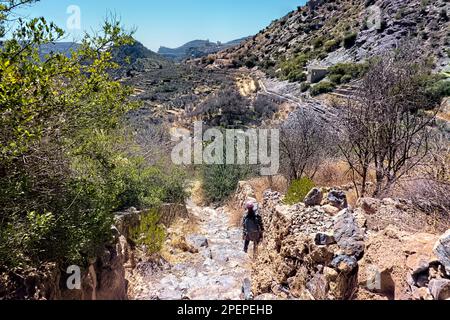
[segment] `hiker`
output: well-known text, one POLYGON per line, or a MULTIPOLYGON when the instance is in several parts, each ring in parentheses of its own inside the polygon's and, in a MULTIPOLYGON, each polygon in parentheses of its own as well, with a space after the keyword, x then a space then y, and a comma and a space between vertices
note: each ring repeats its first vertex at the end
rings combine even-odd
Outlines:
POLYGON ((249 202, 246 206, 247 211, 246 212, 243 221, 243 238, 245 242, 244 247, 244 252, 247 253, 250 242, 252 241, 254 245, 254 258, 257 254, 257 249, 258 245, 262 242, 264 229, 262 219, 260 215, 258 214, 256 206, 253 202, 249 202))

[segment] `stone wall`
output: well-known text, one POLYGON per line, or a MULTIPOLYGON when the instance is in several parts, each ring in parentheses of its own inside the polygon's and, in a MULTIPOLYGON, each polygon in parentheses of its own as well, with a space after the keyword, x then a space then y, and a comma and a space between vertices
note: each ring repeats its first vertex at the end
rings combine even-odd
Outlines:
POLYGON ((82 270, 80 290, 69 290, 66 283, 69 275, 54 263, 49 263, 42 266, 38 269, 28 269, 24 270, 20 269, 3 273, 0 280, 0 296, 2 299, 15 300, 127 300, 127 282, 125 278, 125 253, 128 249, 128 243, 124 237, 121 235, 116 237, 114 241, 111 245, 105 246, 103 253, 84 270, 82 270))
MULTIPOLYGON (((361 199, 355 208, 337 208, 340 204, 329 201, 343 192, 332 190, 318 199, 323 199, 320 203, 308 207, 302 203, 292 206, 287 206, 282 203, 283 196, 276 192, 266 191, 261 211, 266 230, 264 241, 253 264, 252 289, 256 299, 272 298, 318 300, 376 299, 387 300, 438 300, 450 298, 450 230, 443 235, 401 229, 403 224, 394 222, 381 230, 373 230, 367 223, 368 219, 377 219, 378 211, 386 213, 391 211, 397 213, 399 209, 409 213, 413 209, 397 205, 402 201, 367 199, 361 199), (392 209, 386 210, 391 203, 392 209)), ((240 190, 246 190, 246 195, 250 187, 241 185, 240 190)))
MULTIPOLYGON (((130 234, 131 229, 139 226, 142 213, 134 208, 115 214, 114 225, 111 229, 111 242, 104 247, 102 251, 81 273, 81 290, 69 290, 66 283, 69 275, 55 264, 46 264, 37 269, 17 270, 0 273, 0 298, 18 300, 127 300, 128 283, 126 276, 125 268, 132 269, 136 266, 134 244, 130 234)), ((188 218, 188 212, 185 205, 177 204, 163 204, 161 208, 161 223, 168 226, 177 218, 188 218)))

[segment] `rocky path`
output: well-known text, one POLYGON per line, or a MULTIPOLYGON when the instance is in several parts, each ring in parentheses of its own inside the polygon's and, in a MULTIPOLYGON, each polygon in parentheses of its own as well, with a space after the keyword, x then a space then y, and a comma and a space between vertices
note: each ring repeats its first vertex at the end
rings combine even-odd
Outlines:
POLYGON ((215 300, 219 299, 232 300, 243 299, 242 290, 244 280, 250 278, 251 260, 243 251, 242 234, 240 228, 230 227, 230 215, 222 209, 202 208, 189 201, 188 206, 189 212, 196 217, 199 222, 199 233, 186 235, 186 241, 190 247, 194 248, 194 253, 186 253, 187 257, 183 262, 165 266, 160 270, 150 270, 143 276, 135 299, 142 300, 156 299, 163 300, 181 299, 200 300, 215 300))

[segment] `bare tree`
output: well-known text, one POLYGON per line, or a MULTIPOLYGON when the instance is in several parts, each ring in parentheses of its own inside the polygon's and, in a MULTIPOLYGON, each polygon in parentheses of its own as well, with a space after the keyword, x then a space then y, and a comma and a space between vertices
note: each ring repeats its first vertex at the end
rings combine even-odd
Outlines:
POLYGON ((424 113, 423 109, 431 109, 436 106, 437 101, 432 100, 427 93, 424 80, 431 75, 431 70, 426 61, 414 55, 410 47, 406 46, 397 50, 386 53, 374 60, 368 72, 363 79, 354 99, 348 101, 346 112, 343 117, 344 141, 340 147, 352 171, 356 181, 360 180, 361 184, 360 195, 364 196, 367 192, 366 185, 371 168, 375 171, 376 179, 376 188, 373 196, 381 196, 383 192, 387 192, 399 179, 414 168, 429 153, 430 126, 434 120, 434 116, 424 113))
POLYGON ((289 119, 280 127, 280 145, 281 167, 282 174, 290 181, 301 178, 305 175, 313 178, 317 172, 321 161, 330 150, 328 141, 330 140, 330 132, 326 129, 322 120, 308 110, 300 109, 290 115, 289 119))

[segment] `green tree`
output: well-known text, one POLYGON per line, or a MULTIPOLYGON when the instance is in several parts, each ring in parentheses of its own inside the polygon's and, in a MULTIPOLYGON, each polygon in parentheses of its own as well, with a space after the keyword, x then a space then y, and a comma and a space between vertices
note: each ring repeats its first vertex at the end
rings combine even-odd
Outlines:
MULTIPOLYGON (((10 18, 14 8, 34 1, 9 0, 0 2, 0 30, 12 30, 0 48, 0 258, 2 265, 10 267, 32 265, 38 265, 46 261, 84 264, 92 257, 111 239, 110 231, 114 210, 128 206, 155 206, 164 201, 174 199, 184 182, 181 176, 179 180, 169 179, 166 172, 157 166, 149 167, 136 151, 131 137, 123 131, 125 114, 138 105, 128 100, 132 90, 112 78, 111 72, 119 67, 112 59, 112 51, 133 42, 132 34, 124 30, 116 19, 107 19, 101 31, 94 35, 86 34, 79 45, 68 55, 56 52, 42 57, 39 53, 40 46, 63 39, 65 32, 44 18, 20 19, 11 24, 10 18)), ((186 194, 180 193, 179 199, 186 194)))

